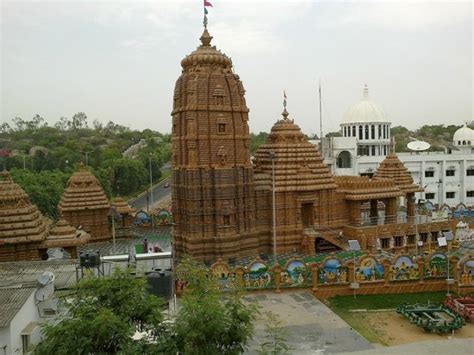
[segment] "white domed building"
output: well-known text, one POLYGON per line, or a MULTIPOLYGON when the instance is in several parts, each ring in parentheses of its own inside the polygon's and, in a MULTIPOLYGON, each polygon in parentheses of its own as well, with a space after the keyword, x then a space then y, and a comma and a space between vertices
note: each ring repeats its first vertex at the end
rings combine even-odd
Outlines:
MULTIPOLYGON (((425 200, 436 206, 463 207, 474 207, 474 130, 465 125, 453 133, 452 146, 448 143, 443 151, 396 152, 397 156, 404 164, 412 176, 414 183, 424 188, 424 192, 416 192, 415 197, 419 200, 425 200)), ((330 168, 333 175, 366 175, 371 177, 380 163, 391 150, 390 122, 385 113, 380 107, 369 99, 368 86, 364 86, 362 100, 350 107, 343 115, 341 125, 341 137, 323 138, 322 143, 322 153, 324 157, 324 161, 330 168)))
POLYGON ((357 141, 357 156, 383 156, 387 155, 391 143, 390 136, 390 122, 381 108, 373 102, 369 100, 369 91, 367 85, 364 86, 362 100, 355 104, 346 111, 342 118, 341 131, 343 137, 355 137, 357 141))
POLYGON ((474 148, 474 130, 470 128, 469 128, 466 123, 464 126, 460 128, 454 133, 453 138, 453 145, 459 149, 467 148, 468 149, 474 148))

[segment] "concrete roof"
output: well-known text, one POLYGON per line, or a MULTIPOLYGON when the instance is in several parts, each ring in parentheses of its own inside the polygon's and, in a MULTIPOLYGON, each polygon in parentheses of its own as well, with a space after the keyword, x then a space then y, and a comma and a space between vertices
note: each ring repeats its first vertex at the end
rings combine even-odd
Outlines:
POLYGON ((0 327, 7 327, 18 312, 23 306, 32 293, 36 291, 36 287, 29 287, 27 288, 6 288, 4 289, 0 288, 0 327))

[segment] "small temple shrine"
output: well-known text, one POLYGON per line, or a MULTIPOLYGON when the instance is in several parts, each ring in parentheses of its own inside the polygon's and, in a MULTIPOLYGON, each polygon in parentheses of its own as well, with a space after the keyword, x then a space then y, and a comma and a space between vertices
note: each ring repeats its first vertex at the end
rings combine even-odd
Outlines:
POLYGON ((115 198, 112 204, 112 208, 115 210, 115 214, 119 216, 120 216, 119 221, 119 225, 115 227, 122 228, 126 228, 130 227, 133 222, 134 218, 134 214, 136 213, 136 210, 128 205, 128 204, 123 198, 119 197, 115 198))
MULTIPOLYGON (((348 240, 357 239, 365 252, 376 253, 382 251, 401 253, 415 250, 417 244, 415 223, 415 202, 414 193, 423 190, 413 180, 407 169, 394 153, 389 152, 371 179, 367 176, 333 176, 320 153, 288 115, 285 97, 283 115, 273 126, 266 142, 259 147, 253 163, 250 159, 248 117, 244 88, 239 76, 233 71, 231 59, 211 45, 212 37, 205 26, 199 47, 181 61, 182 72, 175 85, 172 118, 172 179, 173 243, 177 258, 187 254, 200 260, 211 261, 220 258, 228 260, 274 252, 279 253, 295 252, 314 253, 348 249, 348 240)), ((452 229, 448 222, 416 225, 426 246, 435 246, 437 237, 452 229)))
POLYGON ((72 175, 69 179, 65 190, 59 203, 59 210, 61 217, 65 219, 69 224, 75 227, 79 227, 87 232, 91 235, 91 242, 105 240, 110 238, 109 221, 110 205, 109 201, 96 177, 81 164, 79 170, 72 175))
POLYGON ((61 218, 49 229, 49 234, 43 242, 42 241, 38 247, 43 258, 48 249, 53 248, 62 248, 73 258, 77 258, 77 247, 86 244, 90 241, 90 235, 86 232, 82 230, 78 230, 70 225, 68 223, 65 219, 61 218))
POLYGON ((25 260, 40 260, 44 258, 48 248, 62 248, 75 257, 76 255, 76 246, 86 244, 89 239, 89 235, 82 231, 78 231, 62 220, 58 221, 55 226, 51 227, 52 221, 41 214, 37 206, 33 205, 25 191, 17 184, 12 179, 9 172, 4 171, 1 173, 0 188, 0 262, 18 261, 25 260))

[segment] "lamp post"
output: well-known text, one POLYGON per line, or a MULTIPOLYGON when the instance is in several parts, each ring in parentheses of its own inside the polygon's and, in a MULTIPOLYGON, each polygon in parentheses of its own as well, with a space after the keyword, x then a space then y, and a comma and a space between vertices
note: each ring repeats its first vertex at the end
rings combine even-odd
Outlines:
POLYGON ((113 246, 113 254, 116 255, 116 248, 115 223, 115 218, 116 208, 114 205, 111 209, 112 219, 112 228, 113 246))
POLYGON ((274 151, 270 151, 269 153, 269 157, 272 163, 272 213, 273 235, 273 253, 274 263, 278 262, 277 261, 277 253, 276 232, 276 208, 275 204, 276 200, 275 189, 275 165, 276 155, 274 151))
POLYGON ((350 240, 348 241, 349 245, 349 250, 353 252, 353 282, 351 283, 351 287, 353 290, 353 294, 354 300, 356 297, 356 291, 359 287, 359 283, 357 282, 356 281, 356 251, 360 251, 361 249, 360 245, 358 241, 359 240, 350 240))
POLYGON ((153 182, 152 171, 152 167, 151 163, 152 153, 150 153, 149 156, 149 166, 150 184, 150 204, 151 208, 150 209, 151 213, 152 225, 152 230, 154 230, 154 226, 153 209, 153 182))
POLYGON ((79 151, 84 154, 85 154, 85 165, 88 166, 88 154, 92 152, 93 151, 79 151))

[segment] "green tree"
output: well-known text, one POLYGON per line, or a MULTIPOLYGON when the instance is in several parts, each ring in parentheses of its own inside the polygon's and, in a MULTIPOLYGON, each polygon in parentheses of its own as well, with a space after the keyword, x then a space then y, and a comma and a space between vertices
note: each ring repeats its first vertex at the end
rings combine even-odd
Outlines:
POLYGON ((163 304, 160 299, 148 293, 145 279, 130 275, 130 270, 121 270, 117 268, 111 277, 101 278, 85 278, 78 284, 73 293, 67 296, 68 314, 56 324, 45 324, 43 331, 45 338, 35 349, 35 354, 95 354, 136 353, 163 353, 160 338, 167 332, 164 328, 162 308, 163 304), (149 336, 136 341, 132 338, 136 331, 143 332, 149 336))
POLYGON ((248 341, 252 336, 254 328, 253 323, 258 312, 254 305, 247 305, 242 302, 242 295, 237 289, 233 292, 221 293, 215 279, 208 276, 208 271, 205 266, 190 259, 183 259, 178 268, 187 283, 181 302, 181 307, 177 316, 173 333, 176 334, 176 347, 185 354, 240 354, 246 349, 248 341))
POLYGON ((270 355, 288 354, 291 349, 287 344, 287 340, 288 334, 286 330, 282 327, 282 323, 279 317, 275 314, 271 312, 267 312, 266 315, 267 321, 265 325, 265 341, 260 344, 260 348, 257 352, 261 355, 265 355, 272 354, 270 355))
POLYGON ((28 170, 16 169, 12 169, 11 173, 13 180, 23 188, 30 198, 31 202, 37 206, 43 214, 53 219, 58 218, 58 212, 57 207, 65 187, 69 174, 62 172, 58 170, 35 172, 28 170))

